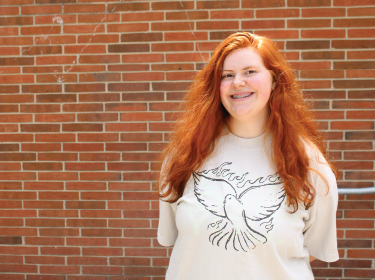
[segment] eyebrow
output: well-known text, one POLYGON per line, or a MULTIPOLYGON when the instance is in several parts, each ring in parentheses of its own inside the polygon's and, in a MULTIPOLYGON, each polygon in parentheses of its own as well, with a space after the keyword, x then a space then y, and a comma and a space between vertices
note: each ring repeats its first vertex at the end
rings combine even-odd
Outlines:
MULTIPOLYGON (((251 65, 249 66, 248 66, 240 70, 246 70, 252 68, 256 68, 256 66, 251 65)), ((224 70, 224 69, 221 71, 234 71, 232 70, 224 70)))

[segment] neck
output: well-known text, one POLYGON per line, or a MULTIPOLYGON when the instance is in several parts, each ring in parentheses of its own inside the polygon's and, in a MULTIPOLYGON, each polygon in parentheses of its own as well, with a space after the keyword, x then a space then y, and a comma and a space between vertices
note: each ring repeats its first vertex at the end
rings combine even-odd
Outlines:
POLYGON ((229 130, 235 135, 242 138, 253 138, 262 135, 266 130, 267 126, 268 116, 252 121, 235 119, 231 117, 230 116, 229 123, 229 130))

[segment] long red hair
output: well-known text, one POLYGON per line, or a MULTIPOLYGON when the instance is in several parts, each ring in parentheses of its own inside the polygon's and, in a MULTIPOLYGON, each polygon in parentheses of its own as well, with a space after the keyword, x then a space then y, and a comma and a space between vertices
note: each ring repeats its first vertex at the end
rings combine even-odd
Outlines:
POLYGON ((220 100, 220 87, 223 63, 229 53, 242 48, 251 48, 256 49, 261 57, 266 68, 271 71, 276 85, 269 98, 270 115, 268 120, 266 134, 271 133, 272 137, 272 150, 271 159, 284 183, 288 206, 293 206, 295 212, 298 208, 298 203, 302 203, 307 210, 314 202, 315 190, 308 180, 308 171, 313 169, 309 166, 309 159, 306 153, 304 142, 315 145, 323 155, 337 177, 337 169, 330 163, 322 136, 318 131, 316 122, 313 114, 305 101, 291 69, 273 41, 265 37, 259 36, 246 32, 239 32, 229 36, 216 48, 206 66, 195 77, 183 101, 183 113, 175 125, 173 134, 169 144, 162 153, 160 163, 163 163, 159 178, 159 197, 169 202, 176 202, 183 194, 184 188, 192 173, 200 168, 205 160, 215 149, 215 141, 220 137, 222 130, 228 119, 229 115, 220 100))

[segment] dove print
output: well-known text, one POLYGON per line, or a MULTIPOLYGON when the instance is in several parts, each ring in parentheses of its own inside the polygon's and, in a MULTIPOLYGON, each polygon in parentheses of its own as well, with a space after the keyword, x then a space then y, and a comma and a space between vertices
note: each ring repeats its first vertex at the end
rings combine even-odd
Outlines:
POLYGON ((223 247, 227 250, 230 245, 236 251, 248 251, 256 248, 258 244, 263 244, 267 242, 267 234, 273 227, 271 216, 279 209, 285 197, 285 192, 282 186, 282 179, 275 174, 264 177, 260 177, 254 180, 246 179, 247 173, 239 176, 234 172, 226 168, 232 162, 226 162, 213 169, 193 173, 194 185, 194 193, 198 201, 210 212, 221 219, 208 225, 207 229, 211 231, 208 238, 209 242, 216 246, 223 247), (264 228, 263 232, 258 231, 250 225, 255 223, 259 223, 258 228, 264 228))

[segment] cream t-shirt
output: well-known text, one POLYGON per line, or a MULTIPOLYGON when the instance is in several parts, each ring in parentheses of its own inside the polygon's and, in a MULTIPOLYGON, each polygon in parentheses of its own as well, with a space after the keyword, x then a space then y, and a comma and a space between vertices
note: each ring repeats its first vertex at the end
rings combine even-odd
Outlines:
POLYGON ((174 246, 165 280, 226 280, 230 279, 247 280, 314 280, 309 261, 309 254, 325 262, 332 262, 338 260, 336 229, 336 215, 338 195, 335 177, 320 152, 306 145, 307 152, 311 160, 311 166, 323 174, 329 185, 329 191, 326 195, 326 185, 315 172, 310 172, 309 177, 317 192, 315 203, 307 210, 301 205, 296 213, 290 214, 286 202, 286 197, 281 178, 269 162, 266 151, 270 146, 270 138, 263 144, 263 135, 249 139, 241 138, 229 133, 219 139, 214 152, 205 162, 199 172, 194 172, 187 184, 182 197, 176 203, 170 203, 160 200, 160 215, 158 231, 158 242, 164 246, 174 246))

